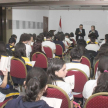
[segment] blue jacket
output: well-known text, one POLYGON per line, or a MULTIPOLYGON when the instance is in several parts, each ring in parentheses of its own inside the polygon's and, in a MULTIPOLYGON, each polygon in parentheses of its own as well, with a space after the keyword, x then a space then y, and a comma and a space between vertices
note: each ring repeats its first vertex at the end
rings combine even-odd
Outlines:
POLYGON ((40 100, 36 102, 23 102, 22 97, 23 96, 19 96, 18 98, 11 100, 6 104, 5 108, 51 108, 53 107, 49 107, 47 103, 45 101, 41 100, 40 100))

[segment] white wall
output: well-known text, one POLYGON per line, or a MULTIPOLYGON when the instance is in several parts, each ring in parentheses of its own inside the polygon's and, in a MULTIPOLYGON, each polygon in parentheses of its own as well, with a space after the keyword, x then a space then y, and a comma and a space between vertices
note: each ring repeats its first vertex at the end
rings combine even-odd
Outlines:
MULTIPOLYGON (((43 16, 47 16, 48 18, 49 14, 49 11, 47 10, 29 10, 25 9, 27 10, 21 9, 13 9, 12 12, 12 19, 14 20, 27 21, 42 22, 43 22, 43 16)), ((13 32, 12 33, 17 35, 18 37, 17 41, 18 43, 21 34, 24 33, 36 33, 37 35, 42 32, 43 32, 43 29, 13 29, 13 32)))
POLYGON ((55 30, 58 31, 59 25, 60 15, 62 19, 62 30, 65 34, 67 32, 71 33, 69 32, 74 32, 74 34, 77 27, 78 29, 79 25, 79 24, 83 24, 84 28, 86 32, 86 36, 85 39, 87 39, 87 37, 88 33, 91 28, 91 25, 95 25, 96 26, 96 30, 98 30, 100 37, 100 38, 104 38, 104 36, 107 32, 108 34, 108 11, 98 10, 79 10, 81 11, 77 10, 68 10, 70 11, 66 10, 50 10, 49 13, 49 29, 55 30))

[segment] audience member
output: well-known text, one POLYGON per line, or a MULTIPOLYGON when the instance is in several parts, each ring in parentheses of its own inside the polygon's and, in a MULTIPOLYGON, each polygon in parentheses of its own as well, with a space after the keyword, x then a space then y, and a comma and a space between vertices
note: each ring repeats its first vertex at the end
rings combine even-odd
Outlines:
POLYGON ((53 59, 51 59, 48 64, 47 72, 48 76, 48 84, 52 84, 57 86, 64 90, 68 95, 70 99, 71 103, 71 108, 73 108, 73 104, 72 99, 73 101, 73 96, 71 88, 69 84, 65 82, 64 83, 63 77, 64 79, 67 73, 66 66, 64 61, 56 58, 53 59))
POLYGON ((35 43, 36 39, 36 34, 34 32, 33 36, 33 40, 35 43))
POLYGON ((6 46, 6 48, 8 55, 12 56, 13 54, 13 53, 15 46, 16 40, 14 38, 10 38, 9 41, 9 42, 6 46))
POLYGON ((90 34, 90 41, 86 47, 87 50, 89 50, 97 52, 99 49, 100 48, 98 44, 95 44, 96 37, 95 34, 90 34))
POLYGON ((70 45, 74 42, 70 41, 69 37, 70 39, 70 37, 69 33, 65 33, 65 41, 67 42, 68 46, 72 46, 70 45))
POLYGON ((80 49, 76 47, 72 49, 70 53, 70 54, 72 61, 71 63, 66 63, 66 70, 73 69, 71 68, 76 68, 81 70, 86 73, 87 76, 90 77, 90 70, 88 66, 80 63, 82 58, 82 54, 80 49))
POLYGON ((98 80, 97 79, 95 80, 91 80, 87 81, 83 89, 83 96, 86 100, 87 99, 93 94, 91 93, 105 92, 104 90, 106 90, 103 88, 107 88, 106 84, 105 86, 107 78, 108 76, 107 77, 108 63, 108 56, 104 56, 102 57, 101 57, 99 61, 98 68, 100 74, 98 80))
POLYGON ((13 39, 17 40, 17 37, 14 33, 13 35, 12 33, 11 38, 15 38, 13 39))
POLYGON ((62 43, 61 38, 62 35, 60 34, 56 34, 54 37, 54 41, 52 41, 56 44, 58 44, 62 46, 63 50, 63 53, 65 49, 64 46, 63 41, 62 43))
POLYGON ((24 107, 29 108, 52 108, 50 107, 49 107, 47 103, 45 101, 41 100, 40 99, 45 91, 46 91, 47 87, 47 76, 44 70, 40 68, 36 67, 35 67, 31 69, 27 76, 25 83, 25 96, 20 96, 16 99, 14 99, 8 102, 5 108, 26 108, 24 107))
POLYGON ((56 47, 55 43, 51 42, 52 37, 50 33, 47 33, 46 36, 46 41, 42 42, 42 51, 44 51, 45 52, 43 48, 43 46, 47 46, 51 48, 53 53, 53 59, 55 57, 56 47))
POLYGON ((108 43, 108 34, 105 35, 105 40, 102 41, 102 43, 100 43, 100 46, 106 43, 108 43))
POLYGON ((29 35, 24 33, 25 34, 22 34, 20 38, 20 42, 24 43, 26 47, 26 55, 30 60, 30 54, 32 50, 30 45, 28 44, 30 40, 30 36, 29 35))

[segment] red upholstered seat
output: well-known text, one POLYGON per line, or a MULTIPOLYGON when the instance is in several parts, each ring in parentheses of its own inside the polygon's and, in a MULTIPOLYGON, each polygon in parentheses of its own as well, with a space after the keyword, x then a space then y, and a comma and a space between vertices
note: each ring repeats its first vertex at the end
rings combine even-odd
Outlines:
POLYGON ((75 47, 76 43, 74 39, 71 39, 70 38, 71 42, 72 40, 75 47))
POLYGON ((86 65, 90 67, 88 68, 91 68, 91 65, 90 61, 87 57, 83 56, 81 62, 81 63, 86 65))
POLYGON ((95 63, 94 68, 94 77, 96 75, 97 67, 98 69, 99 60, 95 63))
POLYGON ((12 76, 18 78, 26 78, 27 72, 26 66, 25 65, 20 59, 16 58, 12 58, 11 61, 10 74, 12 76))
POLYGON ((57 44, 56 45, 56 56, 58 56, 62 57, 63 53, 63 49, 61 45, 57 44))
POLYGON ((88 80, 88 78, 86 74, 82 71, 78 69, 74 68, 73 69, 69 69, 67 75, 68 76, 75 75, 75 86, 73 91, 76 92, 81 93, 78 95, 74 95, 74 97, 81 98, 83 97, 82 94, 83 89, 85 84, 88 80))
POLYGON ((0 108, 4 108, 4 107, 7 103, 8 101, 12 100, 12 97, 0 103, 0 108))
POLYGON ((53 58, 53 53, 51 48, 47 46, 43 46, 43 48, 46 54, 47 58, 53 58))
POLYGON ((91 96, 86 102, 84 108, 108 108, 108 93, 106 92, 99 92, 101 93, 97 93, 91 96))
POLYGON ((36 61, 35 65, 33 66, 43 68, 47 68, 47 58, 44 54, 40 52, 35 52, 37 53, 34 53, 32 57, 32 61, 36 61))
POLYGON ((60 88, 56 86, 52 85, 48 85, 47 91, 46 92, 44 96, 54 98, 62 99, 62 103, 60 108, 71 108, 70 101, 70 100, 66 92, 60 88))

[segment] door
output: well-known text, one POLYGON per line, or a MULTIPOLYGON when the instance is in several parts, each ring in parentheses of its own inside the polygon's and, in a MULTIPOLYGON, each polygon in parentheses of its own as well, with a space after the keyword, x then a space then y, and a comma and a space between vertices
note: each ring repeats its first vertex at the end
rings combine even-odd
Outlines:
POLYGON ((43 32, 48 32, 48 17, 43 17, 43 32))

